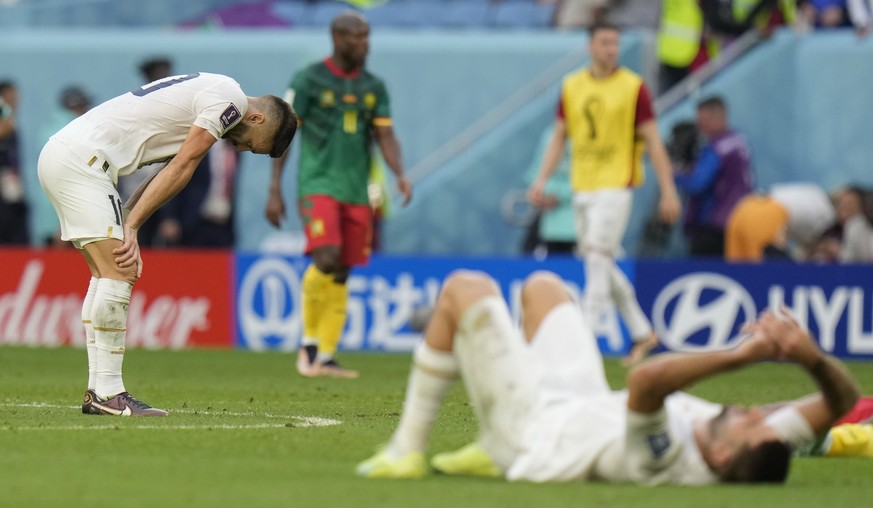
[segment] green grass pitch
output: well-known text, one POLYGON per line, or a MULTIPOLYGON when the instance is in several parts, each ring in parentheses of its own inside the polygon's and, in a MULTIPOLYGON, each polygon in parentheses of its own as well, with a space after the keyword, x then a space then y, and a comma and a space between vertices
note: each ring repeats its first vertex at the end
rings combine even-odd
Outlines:
MULTIPOLYGON (((81 415, 79 406, 87 373, 84 349, 50 349, 0 346, 0 507, 320 507, 628 507, 843 507, 869 506, 873 497, 873 459, 795 459, 788 485, 775 487, 646 487, 594 484, 511 484, 504 481, 433 476, 420 481, 374 481, 354 477, 353 467, 387 439, 399 418, 410 356, 383 354, 344 354, 346 365, 362 370, 360 380, 303 379, 294 372, 292 355, 231 350, 129 351, 125 361, 125 381, 132 394, 174 413, 165 419, 129 419, 81 415)), ((813 390, 812 384, 796 367, 766 364, 699 384, 691 392, 714 400, 747 404, 795 397, 813 390)), ((476 424, 460 383, 450 394, 435 427, 430 453, 461 447, 475 436, 476 424)), ((873 363, 849 364, 867 393, 873 392, 873 363)), ((614 388, 624 384, 624 370, 611 358, 606 371, 614 388)))

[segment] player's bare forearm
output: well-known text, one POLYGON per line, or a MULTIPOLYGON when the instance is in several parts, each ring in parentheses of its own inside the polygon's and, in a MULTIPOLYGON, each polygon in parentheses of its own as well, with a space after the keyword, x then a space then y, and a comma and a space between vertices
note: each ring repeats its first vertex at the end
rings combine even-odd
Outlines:
POLYGON ((288 154, 290 150, 286 150, 281 156, 272 160, 272 169, 269 189, 271 193, 276 192, 281 193, 281 184, 284 167, 288 154))
POLYGON ((140 197, 132 207, 125 223, 137 230, 156 210, 179 192, 189 181, 201 160, 216 141, 210 132, 197 126, 192 126, 178 153, 154 178, 144 189, 140 197))
POLYGON ((636 412, 649 413, 656 411, 662 406, 665 398, 672 393, 686 388, 705 378, 741 367, 750 362, 735 350, 718 352, 702 353, 677 353, 660 355, 635 367, 629 372, 627 384, 628 392, 628 407, 636 412))
POLYGON ((404 175, 401 152, 399 144, 391 126, 380 126, 375 129, 376 140, 386 164, 396 177, 401 179, 404 175))
POLYGON ((851 410, 860 396, 860 389, 856 381, 839 361, 828 355, 822 354, 819 360, 808 366, 803 367, 818 384, 821 395, 831 414, 831 421, 828 426, 851 410))
POLYGON ((658 144, 650 149, 650 158, 656 173, 661 191, 663 193, 677 194, 672 167, 668 156, 663 144, 658 144))
POLYGON ((272 173, 265 210, 265 216, 270 223, 275 227, 280 227, 283 219, 285 218, 285 206, 282 191, 282 175, 284 166, 288 151, 287 149, 284 154, 278 158, 272 160, 272 173))
POLYGON ((564 149, 566 141, 566 123, 562 120, 558 120, 555 124, 553 133, 550 139, 543 157, 537 177, 539 183, 545 183, 557 168, 564 153, 564 149))
POLYGON ((553 133, 547 145, 536 177, 528 189, 528 201, 535 207, 542 208, 545 204, 544 188, 547 181, 557 168, 564 153, 567 131, 565 121, 559 118, 555 121, 553 133))
POLYGON ((133 209, 139 200, 142 196, 146 189, 159 172, 159 171, 154 173, 139 184, 138 186, 123 205, 124 210, 129 211, 133 209))
POLYGON ((752 363, 774 359, 778 353, 777 344, 772 338, 762 333, 747 334, 739 345, 731 350, 700 353, 677 353, 659 356, 647 361, 632 369, 628 376, 628 407, 636 412, 650 413, 660 409, 665 398, 672 393, 689 387, 697 382, 712 376, 739 368, 752 363))
POLYGON ((174 158, 167 167, 157 173, 151 181, 147 184, 139 198, 132 207, 125 222, 135 229, 139 229, 146 220, 161 206, 183 189, 190 179, 200 160, 198 159, 181 162, 174 158))
POLYGON ((380 126, 375 129, 376 139, 385 162, 396 178, 398 191, 403 195, 403 205, 408 204, 412 196, 412 185, 405 176, 400 147, 392 127, 388 126, 380 126))
POLYGON ((678 220, 681 212, 681 206, 674 180, 671 162, 659 134, 657 126, 654 120, 650 120, 638 126, 637 131, 645 140, 648 150, 649 156, 655 171, 660 190, 659 216, 661 221, 672 224, 678 220))
POLYGON ((658 183, 662 193, 669 193, 676 194, 676 190, 671 162, 665 148, 656 124, 654 120, 646 122, 638 127, 639 134, 644 138, 649 157, 655 172, 658 183))

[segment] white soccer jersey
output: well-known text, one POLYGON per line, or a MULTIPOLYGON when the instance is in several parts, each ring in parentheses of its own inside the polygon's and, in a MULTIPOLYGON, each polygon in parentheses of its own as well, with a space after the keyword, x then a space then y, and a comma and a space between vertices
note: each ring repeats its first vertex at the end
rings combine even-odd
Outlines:
POLYGON ((719 479, 704 460, 694 435, 695 422, 708 420, 714 417, 722 410, 721 406, 678 391, 668 397, 662 410, 651 414, 641 414, 626 410, 627 416, 625 443, 625 456, 628 479, 637 483, 654 485, 660 484, 700 485, 716 483, 719 479))
POLYGON ((195 73, 169 77, 156 81, 103 103, 71 122, 53 137, 69 147, 89 165, 102 168, 116 184, 118 177, 133 173, 140 167, 151 164, 164 164, 177 154, 192 125, 208 130, 217 140, 244 118, 248 105, 247 97, 235 80, 223 75, 207 73, 195 73))
POLYGON ((722 406, 680 392, 670 395, 665 402, 665 411, 660 418, 647 415, 642 419, 628 414, 626 390, 593 396, 547 401, 529 424, 526 439, 527 447, 511 466, 507 474, 508 479, 540 482, 553 481, 591 481, 686 484, 716 483, 717 478, 703 460, 693 436, 693 422, 717 415, 722 406))

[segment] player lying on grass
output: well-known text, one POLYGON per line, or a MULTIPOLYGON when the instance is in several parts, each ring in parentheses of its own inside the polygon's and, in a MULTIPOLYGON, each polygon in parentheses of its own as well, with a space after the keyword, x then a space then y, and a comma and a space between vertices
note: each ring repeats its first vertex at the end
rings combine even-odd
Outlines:
POLYGON ((448 474, 503 476, 510 480, 635 482, 646 484, 706 484, 720 482, 784 482, 793 448, 812 442, 855 404, 859 394, 857 384, 838 361, 820 351, 808 333, 791 318, 769 311, 744 331, 745 339, 733 350, 706 353, 658 355, 629 371, 627 391, 611 391, 605 378, 601 355, 589 326, 561 280, 552 273, 538 272, 527 278, 522 291, 523 323, 516 329, 496 284, 487 274, 459 270, 447 279, 425 333, 425 341, 415 352, 402 417, 387 447, 357 466, 357 474, 372 478, 418 478, 429 472, 424 455, 430 432, 443 398, 459 373, 463 378, 480 426, 479 439, 458 451, 437 455, 430 462, 435 470, 448 474), (819 386, 818 393, 773 408, 724 406, 680 392, 698 381, 761 361, 778 360, 800 365, 819 386))

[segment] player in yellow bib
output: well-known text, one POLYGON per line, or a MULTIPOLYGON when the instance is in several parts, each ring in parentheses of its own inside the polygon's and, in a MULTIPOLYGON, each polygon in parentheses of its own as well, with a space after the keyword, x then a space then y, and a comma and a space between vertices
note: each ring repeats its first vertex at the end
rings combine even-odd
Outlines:
POLYGON ((553 136, 543 157, 538 176, 529 189, 529 199, 536 206, 542 205, 544 184, 556 168, 563 154, 566 141, 571 140, 571 180, 578 249, 585 262, 585 309, 592 323, 597 323, 611 298, 627 325, 634 344, 626 361, 634 364, 659 343, 637 301, 634 289, 615 263, 630 214, 633 189, 643 183, 643 152, 647 149, 660 186, 659 214, 662 221, 674 224, 681 212, 669 159, 659 134, 649 92, 642 78, 618 64, 620 34, 615 26, 600 23, 591 29, 589 43, 591 66, 566 77, 563 82, 553 136))

